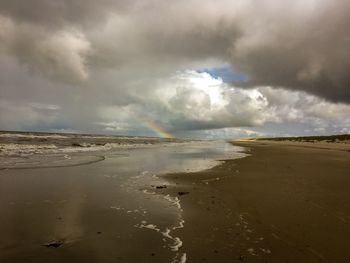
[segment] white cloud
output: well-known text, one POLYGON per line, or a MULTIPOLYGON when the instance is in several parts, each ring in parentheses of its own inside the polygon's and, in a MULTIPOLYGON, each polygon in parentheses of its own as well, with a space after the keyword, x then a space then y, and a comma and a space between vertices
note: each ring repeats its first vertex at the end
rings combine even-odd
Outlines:
MULTIPOLYGON (((114 106, 100 110, 100 116, 106 120, 123 123, 127 121, 138 124, 138 120, 152 120, 171 131, 178 132, 189 130, 209 130, 233 127, 248 127, 261 126, 267 123, 304 123, 316 127, 328 127, 336 125, 350 127, 350 105, 332 103, 305 93, 267 87, 260 87, 253 89, 245 89, 229 86, 219 78, 214 78, 207 73, 199 73, 195 71, 188 70, 176 74, 170 77, 159 80, 154 83, 148 83, 153 89, 144 86, 147 93, 133 94, 134 103, 126 106, 114 106)), ((249 135, 263 133, 253 130, 245 129, 244 134, 249 135)))

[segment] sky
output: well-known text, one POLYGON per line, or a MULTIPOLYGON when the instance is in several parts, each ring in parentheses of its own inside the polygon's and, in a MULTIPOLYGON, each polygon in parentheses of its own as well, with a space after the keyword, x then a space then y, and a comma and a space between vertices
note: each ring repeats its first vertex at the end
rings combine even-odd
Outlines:
POLYGON ((106 134, 201 138, 231 138, 277 136, 339 134, 350 133, 350 0, 175 0, 130 0, 0 0, 0 130, 97 133, 106 134))

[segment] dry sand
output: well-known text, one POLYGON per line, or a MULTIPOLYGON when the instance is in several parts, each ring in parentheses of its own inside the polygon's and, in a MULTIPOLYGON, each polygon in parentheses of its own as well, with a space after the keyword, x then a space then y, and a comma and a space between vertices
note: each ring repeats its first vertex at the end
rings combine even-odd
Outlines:
POLYGON ((241 141, 233 144, 246 147, 251 156, 245 158, 227 161, 222 165, 206 171, 189 174, 173 174, 165 177, 177 183, 176 187, 164 190, 175 194, 180 191, 190 193, 179 196, 184 210, 185 228, 178 230, 178 235, 182 238, 187 255, 188 262, 350 262, 349 238, 350 234, 350 145, 340 146, 329 144, 319 144, 263 142, 241 141))

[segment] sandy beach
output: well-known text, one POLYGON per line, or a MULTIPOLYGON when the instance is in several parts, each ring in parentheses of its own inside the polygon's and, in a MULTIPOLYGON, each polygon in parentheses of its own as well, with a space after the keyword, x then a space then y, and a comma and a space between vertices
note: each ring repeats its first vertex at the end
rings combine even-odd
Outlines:
POLYGON ((102 149, 89 145, 89 151, 84 151, 79 147, 73 152, 71 146, 60 147, 63 143, 70 145, 71 141, 63 141, 55 148, 43 148, 33 144, 29 150, 16 144, 4 144, 7 150, 2 152, 2 168, 0 172, 0 233, 0 262, 163 262, 181 263, 192 262, 350 262, 348 246, 350 214, 350 159, 349 144, 248 141, 233 142, 234 146, 222 141, 194 142, 121 147, 102 149), (219 163, 214 160, 226 159, 219 163))
POLYGON ((350 262, 350 256, 348 238, 350 234, 350 158, 349 145, 325 144, 289 143, 242 141, 233 144, 246 147, 250 157, 228 161, 219 167, 198 173, 165 176, 178 184, 175 188, 166 190, 175 193, 179 191, 188 193, 180 196, 186 227, 178 231, 186 247, 188 262, 350 262))

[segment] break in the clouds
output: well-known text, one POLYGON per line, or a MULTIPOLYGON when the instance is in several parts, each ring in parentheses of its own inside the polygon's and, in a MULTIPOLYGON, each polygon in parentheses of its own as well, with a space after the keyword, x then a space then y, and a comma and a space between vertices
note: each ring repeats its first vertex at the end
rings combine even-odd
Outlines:
POLYGON ((1 112, 0 121, 1 129, 68 130, 154 135, 144 124, 151 121, 173 133, 181 135, 222 136, 241 136, 237 134, 271 134, 285 131, 287 126, 290 134, 348 132, 349 128, 350 78, 348 73, 350 69, 350 30, 350 2, 346 0, 302 0, 292 1, 270 0, 261 1, 245 0, 201 1, 197 0, 161 1, 77 0, 63 1, 45 0, 12 1, 2 0, 0 4, 0 104, 1 112))

